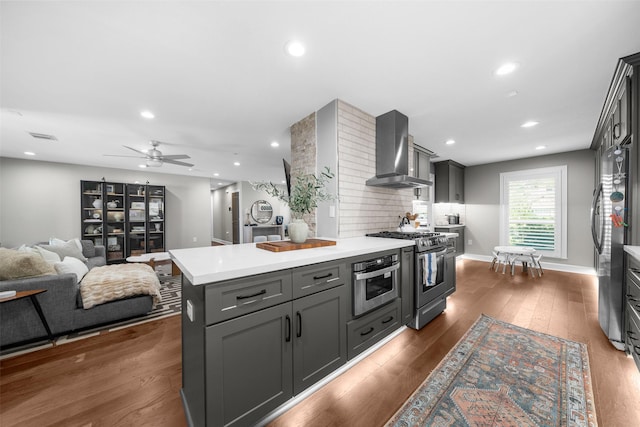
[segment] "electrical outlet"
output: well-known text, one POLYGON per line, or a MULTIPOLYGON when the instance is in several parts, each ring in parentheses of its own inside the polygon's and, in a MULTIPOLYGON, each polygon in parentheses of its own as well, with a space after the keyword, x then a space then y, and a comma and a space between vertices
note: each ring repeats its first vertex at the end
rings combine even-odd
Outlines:
POLYGON ((197 237, 193 237, 193 242, 197 242, 197 237))
POLYGON ((468 245, 472 245, 473 244, 473 240, 471 239, 468 240, 468 245))

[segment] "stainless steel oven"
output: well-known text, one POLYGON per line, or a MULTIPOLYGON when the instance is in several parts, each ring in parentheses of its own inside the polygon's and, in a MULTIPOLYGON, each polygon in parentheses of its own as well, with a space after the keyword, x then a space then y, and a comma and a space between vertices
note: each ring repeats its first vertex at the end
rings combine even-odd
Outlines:
POLYGON ((398 287, 398 272, 400 265, 397 254, 393 254, 353 264, 353 307, 354 317, 365 313, 391 301, 399 296, 398 287))

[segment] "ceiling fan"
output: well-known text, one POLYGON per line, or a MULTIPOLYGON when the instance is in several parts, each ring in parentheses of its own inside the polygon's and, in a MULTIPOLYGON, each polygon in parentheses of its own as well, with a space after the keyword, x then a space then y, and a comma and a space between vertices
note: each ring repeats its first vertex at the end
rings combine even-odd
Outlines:
POLYGON ((180 159, 188 159, 191 157, 185 154, 169 155, 163 155, 161 151, 157 148, 161 143, 158 141, 153 140, 149 142, 153 148, 149 150, 145 151, 138 150, 128 146, 123 146, 143 156, 108 155, 104 156, 125 157, 133 157, 146 159, 146 166, 151 167, 160 167, 163 163, 167 163, 184 166, 191 167, 194 165, 189 163, 178 161, 180 159))

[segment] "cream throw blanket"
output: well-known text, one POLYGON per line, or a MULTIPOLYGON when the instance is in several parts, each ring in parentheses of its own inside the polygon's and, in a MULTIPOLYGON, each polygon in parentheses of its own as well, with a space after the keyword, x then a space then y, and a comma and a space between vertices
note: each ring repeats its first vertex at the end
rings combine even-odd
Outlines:
POLYGON ((84 309, 88 309, 96 305, 137 295, 153 295, 153 306, 161 302, 160 283, 156 274, 152 268, 146 264, 134 263, 136 264, 115 264, 93 268, 85 275, 80 285, 80 290, 84 309))

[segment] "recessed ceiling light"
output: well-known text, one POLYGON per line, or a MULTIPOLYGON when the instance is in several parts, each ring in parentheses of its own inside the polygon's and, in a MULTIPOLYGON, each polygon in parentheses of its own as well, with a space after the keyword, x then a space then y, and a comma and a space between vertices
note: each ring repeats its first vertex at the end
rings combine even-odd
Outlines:
POLYGON ((24 154, 28 156, 35 156, 35 153, 30 151, 25 151, 24 154))
POLYGON ((287 53, 291 56, 296 57, 300 57, 304 55, 306 50, 304 46, 301 42, 295 40, 291 40, 293 41, 289 41, 285 46, 285 49, 287 53))
POLYGON ((213 176, 217 177, 218 175, 219 177, 219 173, 214 173, 213 176))
POLYGON ((276 141, 274 141, 270 143, 271 147, 275 147, 273 148, 279 147, 279 143, 276 141))
POLYGON ((539 124, 539 122, 535 121, 527 121, 521 125, 521 127, 526 128, 527 128, 533 127, 539 124))
POLYGON ((145 168, 148 166, 145 164, 139 164, 138 167, 141 168, 145 168))
POLYGON ((156 118, 155 117, 155 116, 152 112, 148 110, 143 110, 145 111, 141 111, 140 114, 143 118, 150 119, 156 118))
POLYGON ((455 140, 451 139, 448 140, 444 143, 447 145, 451 145, 455 144, 455 140))
POLYGON ((235 167, 236 166, 240 166, 240 163, 236 161, 236 162, 233 163, 235 167))
POLYGON ((498 68, 496 69, 495 74, 498 76, 503 76, 514 72, 518 67, 520 65, 514 62, 509 62, 502 65, 498 68))
POLYGON ((514 97, 518 95, 518 92, 514 90, 506 94, 508 95, 505 95, 509 98, 514 97))
POLYGON ((217 185, 222 185, 224 184, 220 182, 219 181, 217 185))
POLYGON ((282 180, 281 182, 282 184, 286 184, 286 180, 282 180))
POLYGON ((546 149, 546 146, 545 145, 541 145, 534 148, 537 150, 541 150, 546 149))

